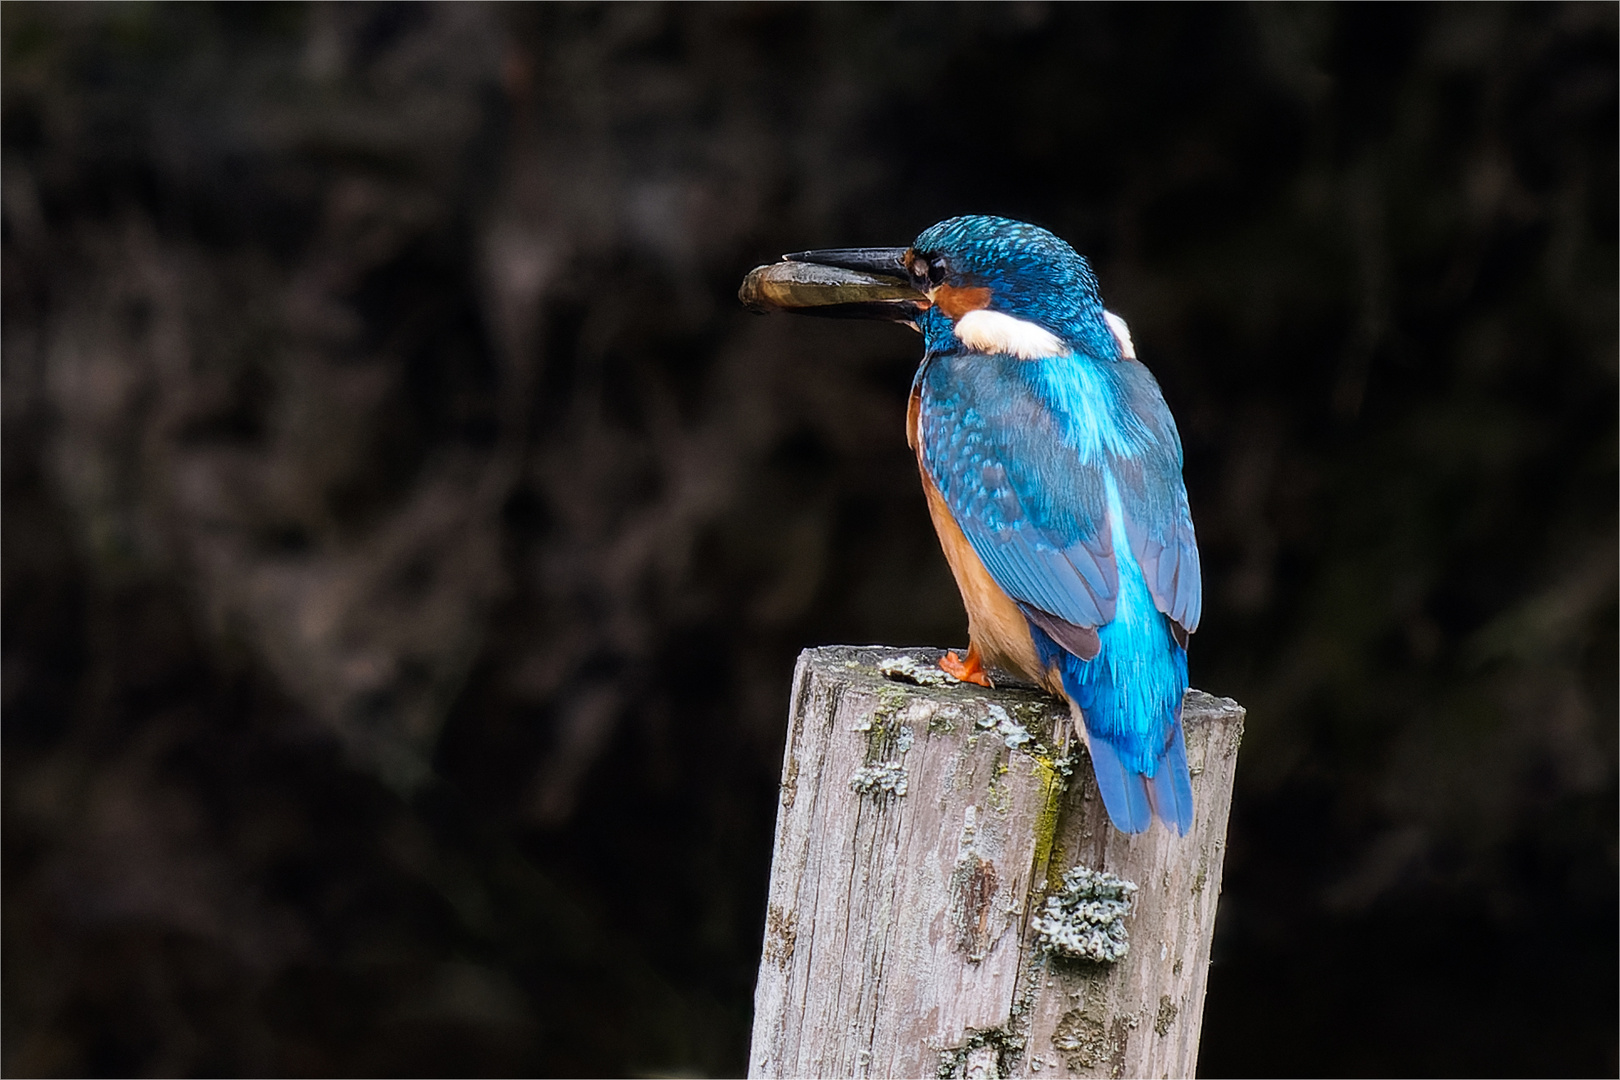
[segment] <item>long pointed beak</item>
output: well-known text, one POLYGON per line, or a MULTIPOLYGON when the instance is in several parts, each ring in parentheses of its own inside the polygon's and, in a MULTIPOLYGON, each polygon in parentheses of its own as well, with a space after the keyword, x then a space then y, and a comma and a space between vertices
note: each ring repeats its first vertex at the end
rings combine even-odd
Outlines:
POLYGON ((738 294, 744 305, 756 312, 782 311, 830 317, 869 318, 910 323, 930 304, 926 296, 913 288, 903 263, 907 248, 856 248, 800 252, 783 256, 781 261, 754 268, 743 281, 738 294))

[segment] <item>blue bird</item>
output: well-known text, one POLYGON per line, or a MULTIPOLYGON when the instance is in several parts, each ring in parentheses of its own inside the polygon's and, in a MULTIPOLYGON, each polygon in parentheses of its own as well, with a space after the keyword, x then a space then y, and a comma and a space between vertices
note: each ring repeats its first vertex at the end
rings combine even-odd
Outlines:
POLYGON ((899 320, 922 332, 926 351, 913 381, 907 421, 933 523, 968 612, 970 646, 965 659, 949 652, 939 665, 957 678, 990 686, 988 667, 1008 671, 1065 698, 1090 755, 1099 791, 1114 825, 1128 834, 1146 831, 1155 817, 1185 835, 1194 811, 1180 717, 1187 676, 1186 646, 1202 611, 1199 557, 1182 474, 1182 450, 1176 426, 1153 375, 1138 361, 1124 321, 1104 309, 1092 269, 1067 243, 1043 228, 995 216, 962 216, 931 226, 907 248, 839 249, 797 253, 750 273, 739 295, 752 308, 899 320))

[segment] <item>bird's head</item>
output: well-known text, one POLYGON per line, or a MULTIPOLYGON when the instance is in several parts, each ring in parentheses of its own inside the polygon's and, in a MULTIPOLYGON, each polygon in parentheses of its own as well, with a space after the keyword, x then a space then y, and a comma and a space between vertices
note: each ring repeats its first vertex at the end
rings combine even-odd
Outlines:
POLYGON ((930 350, 949 346, 1035 358, 1078 349, 1104 360, 1131 356, 1121 324, 1104 312, 1090 265, 1072 247, 1044 228, 1000 217, 972 215, 948 219, 923 231, 909 247, 840 249, 794 253, 750 273, 738 295, 754 310, 782 309, 808 314, 879 318, 911 324, 925 334, 930 350))

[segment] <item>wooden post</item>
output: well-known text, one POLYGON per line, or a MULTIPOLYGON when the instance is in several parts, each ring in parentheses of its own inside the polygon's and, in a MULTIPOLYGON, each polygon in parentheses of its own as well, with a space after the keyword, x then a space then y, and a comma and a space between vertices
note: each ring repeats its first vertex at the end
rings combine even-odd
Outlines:
POLYGON ((803 652, 795 676, 749 1067, 755 1077, 1183 1077, 1194 1073, 1234 772, 1245 712, 1234 702, 1189 690, 1183 713, 1197 816, 1187 837, 1177 837, 1160 825, 1131 838, 1110 827, 1082 748, 1071 752, 1067 706, 1031 689, 909 684, 904 678, 936 679, 937 650, 830 646, 803 652), (1111 873, 1136 885, 1127 953, 1114 963, 1072 959, 1042 946, 1047 901, 1066 896, 1064 873, 1077 865, 1111 873))

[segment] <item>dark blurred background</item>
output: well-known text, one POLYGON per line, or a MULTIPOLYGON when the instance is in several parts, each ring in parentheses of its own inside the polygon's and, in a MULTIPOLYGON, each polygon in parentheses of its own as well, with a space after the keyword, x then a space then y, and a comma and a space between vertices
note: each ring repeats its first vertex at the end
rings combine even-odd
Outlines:
POLYGON ((790 668, 802 646, 832 642, 961 643, 966 622, 930 527, 901 427, 919 341, 902 328, 749 316, 733 299, 744 271, 789 249, 904 242, 942 216, 989 211, 1047 224, 1089 256, 1180 421, 1205 569, 1206 618, 1191 650, 1194 683, 1249 707, 1200 1065, 1203 1075, 1615 1075, 1617 1064, 1616 6, 987 6, 3 6, 3 1065, 6 1075, 729 1074, 744 1068, 790 668))

